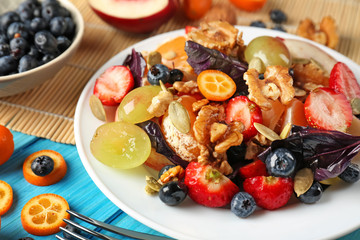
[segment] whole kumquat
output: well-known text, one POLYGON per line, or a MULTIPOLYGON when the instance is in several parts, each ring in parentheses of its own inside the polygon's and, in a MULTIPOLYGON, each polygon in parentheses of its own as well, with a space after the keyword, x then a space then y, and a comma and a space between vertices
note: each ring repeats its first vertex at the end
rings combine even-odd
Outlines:
POLYGON ((2 125, 0 125, 0 165, 4 164, 11 156, 14 150, 14 145, 13 136, 9 129, 2 125))
POLYGON ((1 180, 0 181, 0 216, 5 214, 10 208, 13 202, 13 191, 10 185, 7 183, 1 180))
POLYGON ((184 10, 185 14, 189 19, 194 20, 200 19, 202 17, 209 11, 212 5, 212 0, 184 0, 184 10))
POLYGON ((232 78, 226 74, 220 71, 216 70, 205 70, 199 74, 197 78, 197 82, 199 89, 203 96, 209 100, 216 101, 224 101, 230 98, 235 93, 236 89, 236 85, 232 78))
POLYGON ((265 5, 266 1, 267 0, 230 0, 230 2, 234 4, 237 7, 243 10, 248 11, 255 11, 259 10, 265 5))
POLYGON ((21 212, 21 220, 23 228, 29 233, 34 235, 41 236, 45 236, 49 235, 54 234, 60 231, 60 227, 65 227, 66 223, 62 220, 65 218, 70 220, 70 215, 65 211, 69 209, 69 205, 67 201, 62 197, 58 195, 50 193, 47 193, 36 196, 28 201, 24 206, 21 212))

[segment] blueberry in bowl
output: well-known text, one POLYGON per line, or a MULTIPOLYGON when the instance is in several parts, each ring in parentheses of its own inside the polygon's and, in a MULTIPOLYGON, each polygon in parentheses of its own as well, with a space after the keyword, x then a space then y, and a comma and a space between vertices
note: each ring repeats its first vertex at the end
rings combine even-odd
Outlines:
POLYGON ((3 0, 0 9, 0 97, 8 96, 20 93, 35 87, 54 77, 57 72, 66 64, 79 46, 84 32, 84 22, 81 13, 73 4, 66 0, 3 0))

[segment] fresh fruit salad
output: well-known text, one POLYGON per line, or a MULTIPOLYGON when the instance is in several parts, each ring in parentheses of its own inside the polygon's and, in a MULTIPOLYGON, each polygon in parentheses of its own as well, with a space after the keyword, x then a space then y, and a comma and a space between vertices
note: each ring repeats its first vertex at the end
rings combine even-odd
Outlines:
POLYGON ((89 104, 94 115, 104 122, 94 133, 90 146, 93 156, 102 163, 114 168, 127 169, 143 165, 158 171, 158 176, 146 176, 145 191, 149 194, 157 194, 162 202, 169 206, 179 205, 186 197, 205 207, 228 207, 237 216, 244 218, 249 216, 258 208, 273 210, 283 207, 293 195, 303 204, 312 204, 320 200, 326 187, 340 181, 354 183, 360 179, 360 170, 354 159, 360 149, 359 119, 355 116, 359 113, 360 86, 354 74, 346 64, 337 61, 315 45, 299 40, 265 36, 254 38, 246 46, 241 36, 246 35, 225 21, 202 23, 199 28, 187 27, 185 34, 154 47, 156 51, 138 52, 134 48, 122 64, 110 67, 97 78, 89 104), (109 108, 117 110, 112 117, 109 108))

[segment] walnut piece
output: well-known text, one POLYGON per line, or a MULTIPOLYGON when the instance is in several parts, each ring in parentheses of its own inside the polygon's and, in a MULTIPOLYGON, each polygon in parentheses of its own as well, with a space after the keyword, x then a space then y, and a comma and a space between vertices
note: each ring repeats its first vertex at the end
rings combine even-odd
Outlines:
POLYGON ((244 75, 244 79, 248 87, 249 95, 249 99, 257 104, 261 109, 266 110, 271 110, 272 105, 269 99, 274 100, 280 98, 281 103, 288 104, 293 98, 295 94, 295 90, 293 86, 293 81, 292 77, 288 74, 288 68, 280 66, 268 66, 264 74, 264 80, 259 80, 259 73, 254 69, 249 69, 244 75))
POLYGON ((326 72, 316 64, 312 61, 308 62, 310 63, 303 64, 301 63, 297 63, 293 65, 294 73, 294 85, 295 85, 300 88, 304 88, 304 85, 309 83, 317 85, 328 86, 329 79, 326 75, 326 72))
POLYGON ((171 181, 176 181, 183 178, 185 174, 185 170, 180 166, 178 165, 176 166, 171 168, 165 172, 160 176, 159 181, 162 184, 164 184, 171 181))
POLYGON ((193 103, 192 106, 193 113, 194 112, 196 112, 200 110, 201 108, 209 103, 209 100, 205 98, 203 99, 202 99, 193 103))
POLYGON ((210 128, 210 141, 213 143, 220 139, 226 132, 228 128, 229 127, 225 124, 215 122, 215 123, 212 124, 210 128))
POLYGON ((196 81, 191 80, 191 81, 184 82, 182 81, 177 81, 173 84, 173 88, 179 92, 193 94, 199 92, 198 86, 196 81))
POLYGON ((260 153, 264 151, 266 146, 270 145, 270 140, 269 140, 264 136, 261 134, 257 134, 254 138, 246 143, 247 147, 246 148, 245 159, 255 159, 259 153, 260 153))
POLYGON ((338 43, 339 39, 338 33, 337 32, 335 20, 330 16, 325 16, 321 21, 319 25, 319 26, 318 30, 317 27, 311 19, 307 18, 301 21, 300 22, 298 27, 296 31, 296 34, 305 38, 310 39, 319 43, 327 46, 334 49, 338 43))
POLYGON ((224 140, 216 145, 214 149, 216 153, 226 153, 227 150, 232 146, 237 146, 241 144, 243 140, 243 135, 239 132, 232 132, 226 136, 224 140))
POLYGON ((168 91, 161 90, 155 97, 153 97, 151 105, 149 106, 147 110, 150 114, 154 114, 155 117, 159 117, 165 114, 166 110, 167 110, 169 105, 173 100, 173 95, 168 91))
POLYGON ((236 25, 236 14, 234 10, 228 5, 220 4, 216 4, 209 10, 203 18, 203 21, 207 22, 218 21, 225 21, 233 25, 236 25))
POLYGON ((205 47, 223 52, 225 54, 233 56, 241 56, 244 48, 244 44, 242 40, 242 34, 238 34, 239 31, 232 25, 225 21, 214 21, 210 22, 200 22, 200 29, 195 29, 187 34, 189 39, 202 45, 205 47))

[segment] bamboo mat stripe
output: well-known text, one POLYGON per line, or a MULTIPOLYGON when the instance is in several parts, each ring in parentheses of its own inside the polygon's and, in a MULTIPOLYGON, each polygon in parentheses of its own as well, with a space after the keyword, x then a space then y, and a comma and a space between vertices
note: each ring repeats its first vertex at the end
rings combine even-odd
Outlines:
MULTIPOLYGON (((82 14, 85 21, 85 33, 79 49, 73 57, 53 79, 36 88, 23 93, 8 97, 0 98, 0 124, 5 125, 13 130, 63 143, 74 144, 73 120, 77 101, 84 86, 94 73, 108 60, 122 50, 146 38, 165 32, 182 28, 187 25, 195 25, 199 23, 187 20, 180 11, 170 20, 150 34, 137 34, 126 33, 115 29, 106 24, 94 14, 88 5, 86 0, 71 0, 78 8, 82 14)), ((252 20, 263 20, 269 28, 275 26, 270 22, 269 13, 271 9, 281 9, 287 14, 288 19, 284 27, 289 33, 295 33, 299 21, 308 17, 318 24, 325 15, 331 15, 336 21, 340 37, 340 41, 336 50, 360 64, 360 32, 358 28, 360 23, 360 0, 268 0, 265 6, 258 12, 245 12, 237 9, 237 25, 249 25, 252 20)), ((231 4, 227 1, 213 0, 214 5, 221 4, 231 4)))

